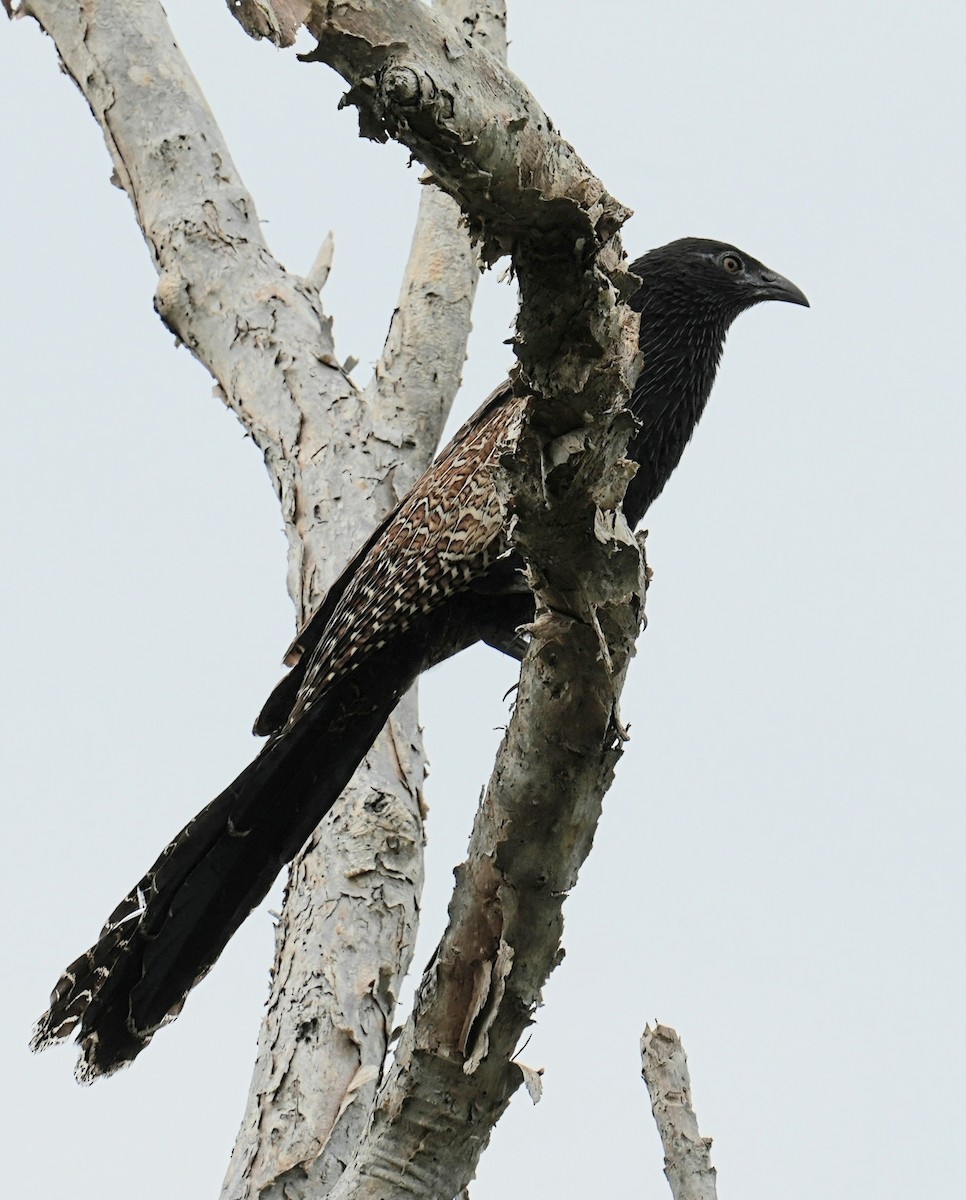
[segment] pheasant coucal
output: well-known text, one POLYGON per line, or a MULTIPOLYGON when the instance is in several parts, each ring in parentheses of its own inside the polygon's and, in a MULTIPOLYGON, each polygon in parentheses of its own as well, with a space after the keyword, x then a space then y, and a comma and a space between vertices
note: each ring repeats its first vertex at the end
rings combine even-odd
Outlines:
MULTIPOLYGON (((241 923, 334 804, 401 697, 423 670, 481 639, 519 657, 523 646, 517 629, 534 615, 533 597, 523 583, 522 563, 508 546, 494 482, 502 457, 512 446, 524 405, 505 385, 491 396, 350 562, 285 657, 290 669, 256 720, 255 731, 269 739, 255 760, 180 832, 108 919, 97 942, 64 972, 33 1035, 34 1050, 76 1034, 82 1050, 77 1077, 86 1082, 131 1062, 161 1026, 178 1014, 190 989, 206 974, 241 923)), ((640 313, 643 366, 629 405, 638 422, 627 453, 639 466, 623 501, 627 522, 636 527, 676 467, 709 398, 728 327, 743 310, 768 299, 808 305, 798 287, 738 249, 715 241, 687 238, 651 251, 631 266, 643 283, 630 302, 640 313)))

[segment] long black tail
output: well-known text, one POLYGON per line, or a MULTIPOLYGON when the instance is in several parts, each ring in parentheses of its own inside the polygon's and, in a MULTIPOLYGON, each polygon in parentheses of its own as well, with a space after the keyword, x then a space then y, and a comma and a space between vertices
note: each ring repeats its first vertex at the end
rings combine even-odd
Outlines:
POLYGON ((36 1051, 76 1034, 83 1052, 76 1076, 84 1083, 133 1061, 159 1028, 178 1015, 189 991, 208 972, 239 925, 264 896, 284 864, 292 859, 339 796, 416 673, 381 657, 344 678, 288 731, 273 738, 251 764, 174 838, 144 877, 113 912, 96 943, 66 970, 52 993, 50 1008, 36 1025, 31 1045, 36 1051))

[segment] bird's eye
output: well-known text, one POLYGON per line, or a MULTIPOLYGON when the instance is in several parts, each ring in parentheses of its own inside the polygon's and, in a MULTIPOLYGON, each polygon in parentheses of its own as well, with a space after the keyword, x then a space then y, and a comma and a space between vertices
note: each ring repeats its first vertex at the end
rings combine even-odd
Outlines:
POLYGON ((726 272, 734 274, 742 270, 743 266, 742 261, 735 254, 726 254, 721 260, 721 265, 726 272))

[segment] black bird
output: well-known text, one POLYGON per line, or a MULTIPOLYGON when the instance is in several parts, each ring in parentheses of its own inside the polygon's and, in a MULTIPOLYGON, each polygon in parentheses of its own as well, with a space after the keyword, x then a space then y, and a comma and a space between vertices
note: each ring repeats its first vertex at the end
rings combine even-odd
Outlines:
MULTIPOLYGON (((270 738, 255 760, 179 833, 109 918, 96 944, 63 972, 31 1041, 37 1051, 76 1032, 83 1054, 76 1073, 83 1082, 112 1072, 135 1058, 161 1026, 178 1014, 189 991, 213 965, 231 936, 332 806, 400 699, 421 672, 480 639, 520 657, 519 626, 533 618, 533 596, 522 586, 521 563, 507 545, 494 479, 519 424, 523 404, 505 385, 491 396, 350 562, 285 657, 290 672, 273 692, 255 723, 255 732, 270 738)), ((644 364, 629 406, 639 423, 628 450, 639 469, 627 490, 623 510, 631 527, 637 526, 677 465, 708 400, 729 325, 743 310, 768 299, 808 305, 798 287, 731 245, 689 237, 651 251, 631 266, 642 282, 630 304, 640 312, 644 364)))

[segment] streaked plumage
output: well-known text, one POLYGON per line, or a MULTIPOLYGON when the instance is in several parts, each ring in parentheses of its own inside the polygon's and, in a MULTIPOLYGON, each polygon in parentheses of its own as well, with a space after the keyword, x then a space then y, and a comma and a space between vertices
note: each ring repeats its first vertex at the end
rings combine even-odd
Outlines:
MULTIPOLYGON (((256 759, 176 837, 110 917, 95 945, 64 972, 34 1033, 32 1046, 38 1050, 76 1033, 83 1052, 77 1076, 86 1081, 131 1062, 162 1025, 177 1016, 190 989, 209 970, 235 930, 333 805, 401 696, 423 670, 480 639, 519 655, 518 627, 531 618, 534 606, 505 537, 504 518, 493 482, 504 455, 513 448, 523 409, 506 385, 495 392, 350 562, 285 657, 291 669, 269 698, 256 723, 256 732, 272 736, 256 759)), ((807 304, 798 288, 732 246, 700 239, 684 239, 651 252, 632 265, 643 284, 631 303, 641 311, 644 365, 630 404, 639 424, 628 453, 640 466, 623 503, 628 522, 636 526, 673 472, 707 402, 728 327, 741 311, 765 299, 807 304)))

